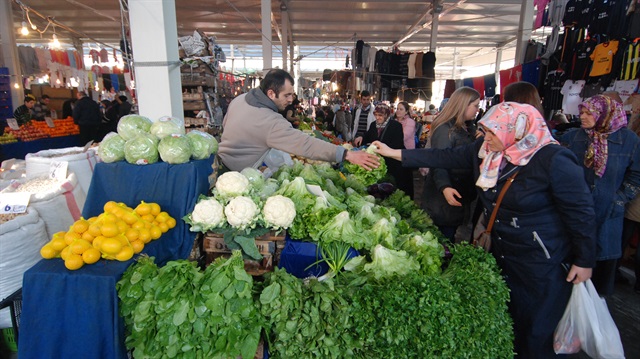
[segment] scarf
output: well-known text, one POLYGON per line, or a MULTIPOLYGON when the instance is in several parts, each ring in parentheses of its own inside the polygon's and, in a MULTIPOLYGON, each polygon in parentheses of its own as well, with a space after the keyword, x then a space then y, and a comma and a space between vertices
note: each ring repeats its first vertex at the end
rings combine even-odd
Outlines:
POLYGON ((505 102, 492 107, 478 123, 480 125, 499 139, 504 146, 504 150, 500 152, 494 152, 490 150, 487 143, 483 143, 478 154, 479 158, 483 159, 480 168, 480 176, 475 184, 485 191, 497 184, 501 164, 504 160, 516 166, 525 166, 537 151, 544 146, 559 143, 553 139, 541 114, 531 105, 512 102, 505 102))
POLYGON ((584 165, 588 168, 592 168, 598 177, 602 177, 606 169, 606 165, 608 157, 608 136, 623 127, 627 126, 627 119, 622 104, 606 96, 600 95, 596 95, 586 100, 578 106, 580 110, 586 110, 593 116, 596 121, 595 126, 589 129, 584 129, 589 139, 589 143, 584 158, 584 165))

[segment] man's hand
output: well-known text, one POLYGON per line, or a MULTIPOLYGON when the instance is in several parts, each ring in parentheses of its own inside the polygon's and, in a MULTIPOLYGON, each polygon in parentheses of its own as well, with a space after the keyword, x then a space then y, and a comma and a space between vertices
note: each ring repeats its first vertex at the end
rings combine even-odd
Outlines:
POLYGON ((457 198, 461 198, 461 196, 457 190, 451 187, 446 187, 442 192, 447 202, 450 206, 462 206, 462 205, 457 199, 457 198))
POLYGON ((358 147, 361 146, 363 138, 362 136, 359 136, 355 138, 353 142, 354 146, 354 147, 358 147))
POLYGON ((585 268, 579 267, 575 265, 572 265, 568 275, 566 279, 567 282, 571 282, 575 284, 578 284, 585 281, 591 277, 592 273, 592 268, 585 268))
POLYGON ((347 151, 346 153, 345 160, 351 163, 359 165, 367 170, 371 170, 379 166, 379 162, 378 157, 374 154, 370 154, 365 151, 347 151))

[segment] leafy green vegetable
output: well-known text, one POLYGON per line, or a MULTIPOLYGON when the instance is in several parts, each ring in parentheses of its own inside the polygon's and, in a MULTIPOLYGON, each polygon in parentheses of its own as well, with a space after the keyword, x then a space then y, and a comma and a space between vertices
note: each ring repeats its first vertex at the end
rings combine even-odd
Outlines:
POLYGON ((370 273, 375 279, 388 278, 396 276, 403 276, 413 272, 418 272, 420 267, 417 261, 404 251, 398 251, 386 248, 379 244, 373 250, 371 256, 373 262, 365 264, 364 269, 365 271, 370 273))
MULTIPOLYGON (((370 170, 365 169, 359 165, 344 161, 344 167, 348 172, 352 174, 366 187, 378 182, 386 176, 387 172, 387 167, 385 159, 382 156, 378 155, 379 165, 377 168, 370 170)), ((371 154, 374 154, 375 145, 371 145, 365 151, 371 154)))

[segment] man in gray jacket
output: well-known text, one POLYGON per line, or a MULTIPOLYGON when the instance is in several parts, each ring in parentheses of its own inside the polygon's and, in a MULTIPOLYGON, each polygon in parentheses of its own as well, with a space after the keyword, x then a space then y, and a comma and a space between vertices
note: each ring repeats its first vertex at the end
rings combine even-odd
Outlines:
POLYGON ((219 156, 225 166, 232 170, 239 171, 247 167, 260 167, 270 150, 274 149, 311 159, 332 162, 341 162, 345 160, 361 166, 366 169, 376 168, 379 164, 376 156, 368 154, 363 151, 348 151, 344 148, 310 136, 294 128, 278 111, 282 111, 288 105, 292 103, 294 91, 293 87, 294 81, 290 74, 283 70, 275 69, 268 72, 262 81, 259 88, 253 89, 247 93, 239 96, 231 102, 223 122, 223 131, 219 148, 219 156))

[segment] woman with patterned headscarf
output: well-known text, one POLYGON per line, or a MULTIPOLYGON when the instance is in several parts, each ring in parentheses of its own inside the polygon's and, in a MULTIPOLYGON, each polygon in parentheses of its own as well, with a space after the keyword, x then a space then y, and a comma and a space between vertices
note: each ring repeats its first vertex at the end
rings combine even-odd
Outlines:
POLYGON ((553 345, 553 333, 566 307, 572 291, 572 283, 580 283, 590 278, 595 261, 595 218, 592 198, 582 175, 582 170, 575 156, 553 139, 541 114, 531 105, 506 102, 492 107, 478 123, 485 135, 468 145, 444 149, 395 150, 376 142, 379 154, 402 161, 404 167, 468 168, 473 170, 477 193, 487 219, 493 210, 500 192, 508 180, 512 180, 500 206, 493 226, 491 252, 502 271, 502 275, 510 290, 509 310, 514 322, 514 350, 520 358, 550 358, 555 356, 553 345))
POLYGON ((592 280, 600 296, 612 295, 614 286, 616 262, 622 255, 622 232, 625 204, 633 199, 640 191, 640 140, 636 134, 626 128, 627 120, 622 104, 606 96, 596 95, 579 104, 581 124, 581 128, 570 131, 561 137, 561 142, 576 154, 583 167, 584 177, 591 190, 595 207, 597 230, 597 261, 592 280))

